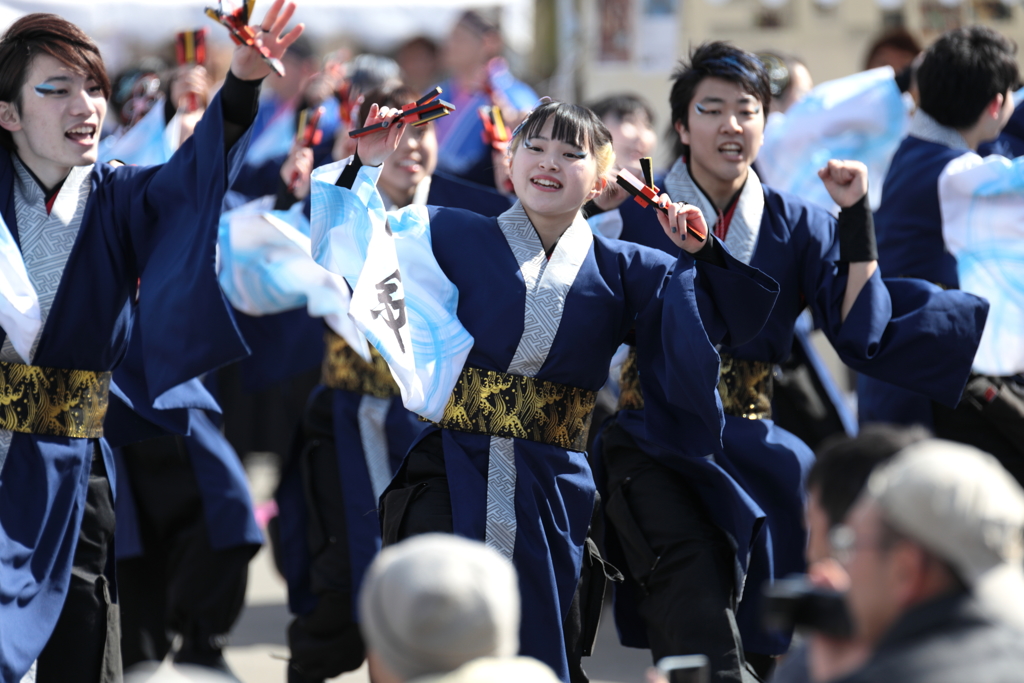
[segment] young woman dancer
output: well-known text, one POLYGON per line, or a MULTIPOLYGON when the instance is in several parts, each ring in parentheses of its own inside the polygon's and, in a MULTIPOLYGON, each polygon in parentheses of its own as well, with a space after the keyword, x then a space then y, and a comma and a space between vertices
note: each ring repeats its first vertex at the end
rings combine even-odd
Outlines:
MULTIPOLYGON (((472 339, 465 352, 455 356, 413 347, 441 369, 457 364, 450 383, 438 389, 448 405, 412 447, 394 481, 380 499, 384 543, 427 531, 445 531, 485 541, 513 561, 519 571, 522 602, 521 651, 548 663, 565 682, 580 663, 567 658, 564 636, 573 627, 565 621, 576 591, 596 489, 583 447, 596 392, 604 384, 612 354, 632 331, 650 366, 642 376, 666 380, 650 392, 686 424, 679 438, 702 445, 718 441, 723 419, 715 390, 718 374, 717 342, 741 343, 758 333, 774 302, 777 285, 758 271, 738 263, 712 236, 702 243, 687 228, 706 234, 704 218, 696 207, 668 203, 660 226, 682 250, 678 259, 645 247, 594 237, 579 209, 606 186, 605 174, 614 159, 609 132, 592 111, 552 101, 537 107, 515 133, 508 152, 518 203, 495 219, 455 209, 415 206, 386 214, 375 185, 380 165, 397 146, 407 127, 393 121, 398 111, 372 107, 366 124, 389 123, 381 132, 360 139, 355 157, 318 170, 313 177, 313 254, 321 264, 355 283, 366 262, 368 236, 374 226, 399 240, 420 240, 434 264, 399 262, 406 293, 416 280, 450 303, 449 310, 472 339)), ((383 314, 366 331, 370 339, 395 336, 383 314)))

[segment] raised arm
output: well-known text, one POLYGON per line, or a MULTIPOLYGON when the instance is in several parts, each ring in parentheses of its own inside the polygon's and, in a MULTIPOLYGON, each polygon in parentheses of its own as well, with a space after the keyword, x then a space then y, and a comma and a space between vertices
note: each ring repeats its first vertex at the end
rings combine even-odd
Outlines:
POLYGON ((845 321, 863 288, 877 269, 877 247, 875 239, 873 219, 868 200, 868 169, 862 162, 830 160, 826 167, 819 170, 819 176, 832 198, 841 208, 837 229, 839 245, 839 259, 848 263, 848 277, 841 308, 841 320, 845 321))

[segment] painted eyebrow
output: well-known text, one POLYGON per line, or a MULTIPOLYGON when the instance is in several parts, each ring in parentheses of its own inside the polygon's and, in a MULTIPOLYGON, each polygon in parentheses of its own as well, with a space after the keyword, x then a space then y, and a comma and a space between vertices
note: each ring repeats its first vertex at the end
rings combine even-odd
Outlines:
POLYGON ((71 82, 74 80, 69 76, 65 76, 54 76, 47 79, 42 83, 65 82, 71 82))
POLYGON ((722 104, 726 101, 722 98, 711 96, 709 96, 702 99, 700 103, 717 104, 722 104))

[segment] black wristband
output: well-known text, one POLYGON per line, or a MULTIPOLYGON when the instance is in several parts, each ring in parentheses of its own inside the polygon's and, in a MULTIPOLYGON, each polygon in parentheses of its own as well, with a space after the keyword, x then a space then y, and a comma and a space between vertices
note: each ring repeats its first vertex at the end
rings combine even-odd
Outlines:
POLYGON ((350 189, 353 187, 358 171, 363 167, 363 163, 357 154, 354 154, 352 162, 344 168, 335 184, 336 186, 350 189))
MULTIPOLYGON (((714 234, 709 232, 705 243, 703 247, 695 253, 691 254, 695 260, 724 268, 726 267, 726 262, 722 253, 721 249, 716 247, 716 240, 714 234)), ((691 236, 686 239, 697 239, 691 236)))
POLYGON ((225 121, 247 129, 255 120, 258 108, 262 79, 247 81, 240 80, 229 70, 221 90, 222 108, 225 121))
POLYGON ((583 215, 585 219, 607 212, 608 210, 600 207, 595 200, 590 200, 582 207, 583 215))
POLYGON ((861 200, 849 207, 843 208, 840 212, 837 223, 837 234, 839 245, 839 260, 847 262, 863 262, 874 261, 878 259, 877 245, 875 235, 873 218, 867 194, 861 200))

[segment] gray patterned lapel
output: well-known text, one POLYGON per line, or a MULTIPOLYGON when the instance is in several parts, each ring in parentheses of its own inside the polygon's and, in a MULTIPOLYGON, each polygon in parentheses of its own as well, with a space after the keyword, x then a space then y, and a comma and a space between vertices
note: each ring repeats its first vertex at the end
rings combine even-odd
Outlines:
MULTIPOLYGON (((62 278, 63 272, 79 231, 91 190, 90 176, 93 169, 92 165, 73 168, 61 187, 50 213, 46 212, 44 194, 29 172, 16 157, 14 163, 17 175, 14 190, 15 208, 21 251, 29 278, 38 295, 42 325, 32 349, 34 355, 62 278)), ((0 360, 11 362, 22 362, 7 338, 0 350, 0 360)))
MULTIPOLYGON (((29 355, 34 358, 68 258, 80 228, 91 189, 90 178, 93 166, 74 167, 59 191, 51 212, 46 214, 45 197, 41 189, 17 157, 13 157, 16 174, 14 185, 15 212, 21 251, 30 282, 38 295, 42 323, 29 355)), ((0 348, 0 360, 19 363, 24 362, 7 336, 0 348)), ((13 434, 7 430, 0 430, 0 471, 6 460, 13 434)))
MULTIPOLYGON (((755 250, 765 206, 763 189, 759 178, 753 168, 750 168, 728 231, 725 243, 731 254, 745 264, 749 264, 755 250)), ((683 159, 678 158, 665 179, 665 190, 673 201, 681 201, 695 205, 704 213, 706 219, 717 216, 718 212, 713 204, 698 187, 689 174, 687 167, 683 159)))
POLYGON ((509 373, 533 376, 540 370, 548 355, 562 317, 566 297, 593 242, 593 234, 580 213, 558 241, 550 259, 547 258, 540 240, 521 204, 517 202, 513 207, 498 217, 498 223, 518 263, 526 285, 526 299, 523 335, 508 369, 509 373))
MULTIPOLYGON (((521 204, 517 201, 514 206, 497 218, 498 224, 518 264, 526 285, 524 330, 507 372, 534 377, 546 361, 562 318, 566 297, 593 242, 593 234, 580 213, 558 241, 550 259, 546 257, 541 241, 521 204)), ((485 543, 511 561, 514 553, 517 524, 514 501, 516 485, 515 442, 510 438, 491 437, 489 447, 485 536, 485 543)))

